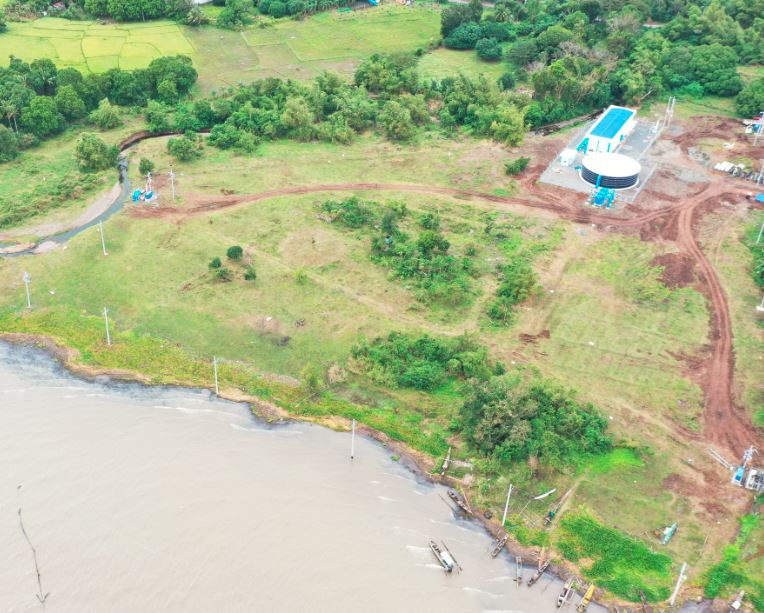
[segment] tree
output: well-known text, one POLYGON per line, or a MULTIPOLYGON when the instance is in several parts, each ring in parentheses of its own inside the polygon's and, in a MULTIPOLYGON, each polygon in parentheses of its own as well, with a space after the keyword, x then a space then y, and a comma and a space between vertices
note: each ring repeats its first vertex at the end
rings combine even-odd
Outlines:
POLYGON ((520 68, 523 68, 538 58, 539 50, 535 41, 528 39, 517 41, 511 46, 506 55, 506 60, 520 68))
POLYGON ((228 259, 235 261, 240 261, 243 256, 243 249, 240 245, 235 245, 228 248, 226 254, 228 259))
POLYGON ((399 141, 408 140, 414 136, 416 128, 412 120, 410 112, 398 102, 390 101, 385 106, 380 116, 380 121, 388 138, 399 141))
POLYGON ((750 118, 760 115, 764 110, 764 77, 748 84, 737 96, 735 100, 736 108, 738 114, 743 117, 750 118))
POLYGON ((493 38, 484 38, 477 41, 476 46, 475 46, 478 57, 486 61, 498 61, 501 57, 501 47, 498 41, 493 38))
POLYGON ((444 46, 455 49, 471 49, 475 47, 481 34, 481 29, 476 23, 468 22, 459 26, 448 35, 444 40, 444 46))
POLYGON ((469 6, 460 4, 450 4, 441 10, 441 33, 443 37, 449 36, 451 32, 464 23, 473 21, 473 15, 469 6))
POLYGON ((147 158, 141 157, 139 164, 139 171, 140 175, 145 176, 150 172, 153 172, 155 168, 155 165, 153 161, 147 158))
POLYGON ((21 122, 24 128, 39 137, 46 137, 56 133, 62 130, 65 124, 64 118, 58 110, 55 101, 52 97, 44 96, 37 96, 31 100, 30 104, 21 111, 21 122))
POLYGON ((89 172, 93 172, 115 166, 119 153, 117 147, 108 145, 95 135, 90 133, 85 133, 80 136, 75 148, 75 155, 78 160, 80 168, 89 172))
POLYGON ((208 267, 211 270, 221 268, 222 264, 221 260, 220 258, 216 256, 209 262, 208 267))
POLYGON ((249 10, 252 5, 251 0, 226 0, 225 7, 223 11, 217 16, 217 25, 224 28, 233 29, 248 24, 251 20, 249 10))
POLYGON ((0 33, 5 32, 7 29, 7 24, 5 20, 5 16, 1 13, 0 14, 0 33))
POLYGON ((549 27, 537 37, 536 42, 540 50, 552 51, 559 47, 561 43, 572 40, 575 36, 574 33, 560 25, 555 24, 549 27))
POLYGON ((157 96, 160 101, 171 104, 177 101, 178 97, 178 93, 175 81, 168 79, 164 79, 157 85, 157 96))
POLYGON ((18 156, 18 140, 14 132, 5 126, 0 124, 0 162, 8 162, 18 156))
POLYGON ((300 140, 309 140, 313 135, 312 125, 313 123, 313 115, 309 108, 307 103, 303 97, 289 97, 286 102, 280 119, 282 124, 289 135, 300 140))
POLYGON ((200 156, 199 144, 196 138, 185 134, 182 138, 170 138, 167 142, 167 149, 169 154, 179 161, 190 161, 200 156))
POLYGON ((497 107, 492 121, 489 128, 489 134, 495 140, 509 146, 517 146, 522 143, 526 129, 525 120, 523 111, 513 105, 504 103, 497 107))
POLYGON ((57 85, 57 69, 52 60, 45 58, 33 61, 29 66, 29 71, 26 77, 27 84, 39 95, 45 95, 49 96, 55 93, 57 85))
POLYGON ((504 72, 499 78, 497 82, 501 90, 506 91, 510 90, 514 88, 516 82, 516 78, 514 72, 504 72))
POLYGON ((701 45, 694 48, 688 68, 694 79, 702 85, 706 93, 721 96, 732 96, 738 93, 742 88, 742 82, 737 72, 738 57, 734 49, 717 43, 709 45, 701 45))
POLYGON ((86 113, 86 109, 85 104, 78 95, 73 85, 59 86, 55 98, 57 108, 66 119, 73 120, 84 117, 86 113))
POLYGON ((183 20, 186 25, 194 27, 205 25, 209 23, 209 19, 203 11, 197 6, 193 6, 188 12, 183 20))
POLYGON ((270 3, 269 14, 275 18, 279 18, 285 16, 287 13, 287 5, 280 0, 275 0, 270 3))
POLYGON ((111 129, 121 125, 122 121, 118 111, 115 107, 114 108, 106 97, 98 103, 98 108, 89 114, 89 121, 94 124, 102 130, 111 129))

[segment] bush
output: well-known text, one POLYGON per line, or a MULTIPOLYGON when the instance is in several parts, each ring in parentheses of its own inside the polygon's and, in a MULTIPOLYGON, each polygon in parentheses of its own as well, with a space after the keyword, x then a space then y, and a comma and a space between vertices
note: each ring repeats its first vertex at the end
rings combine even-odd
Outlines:
POLYGON ((244 275, 244 279, 248 281, 252 281, 256 280, 257 276, 255 267, 253 265, 249 265, 246 269, 244 275))
POLYGON ((759 115, 764 109, 764 77, 745 86, 735 99, 736 108, 738 115, 748 118, 752 118, 759 115))
POLYGON ((232 277, 232 273, 229 269, 224 267, 219 268, 215 269, 215 276, 216 280, 223 281, 230 281, 232 277))
POLYGON ((236 245, 228 248, 226 254, 228 259, 235 261, 240 261, 243 256, 243 247, 236 245))
POLYGON ((287 14, 287 7, 285 3, 280 0, 274 0, 270 5, 269 9, 269 13, 272 17, 277 18, 281 18, 287 14))
POLYGON ((501 57, 501 47, 498 41, 493 38, 484 38, 477 41, 476 46, 475 46, 478 57, 486 61, 498 61, 501 57))
POLYGON ((139 164, 139 171, 140 175, 144 176, 148 174, 149 172, 153 172, 155 168, 155 165, 153 161, 147 158, 141 158, 139 164))
POLYGON ((104 98, 99 103, 97 109, 90 113, 89 117, 89 121, 98 127, 103 130, 111 129, 123 124, 118 111, 114 106, 112 106, 108 99, 104 98))
POLYGON ((487 350, 471 338, 465 335, 460 337, 439 339, 428 336, 413 337, 399 332, 392 332, 385 338, 378 337, 370 343, 362 342, 352 348, 351 355, 363 371, 376 381, 383 384, 412 388, 424 391, 432 391, 442 386, 448 379, 459 378, 478 378, 484 380, 491 376, 492 366, 488 358, 487 350))
POLYGON ((569 468, 587 455, 608 452, 612 446, 612 438, 605 433, 608 422, 592 404, 577 402, 573 393, 554 382, 529 375, 516 374, 496 377, 467 384, 466 398, 460 410, 466 438, 479 453, 505 463, 525 460, 532 456, 558 469, 569 468))
POLYGON ((449 48, 456 49, 474 49, 481 36, 481 30, 477 23, 468 22, 459 26, 444 39, 444 45, 449 48))
POLYGON ((222 263, 220 258, 216 256, 209 262, 208 267, 210 270, 217 269, 221 268, 222 264, 222 263))
POLYGON ((504 72, 499 78, 497 82, 499 86, 502 91, 507 91, 513 89, 516 83, 516 78, 513 72, 504 72))
POLYGON ((116 146, 109 146, 100 139, 94 134, 85 133, 80 136, 75 148, 75 155, 78 161, 80 168, 86 171, 91 172, 102 170, 116 165, 117 160, 119 153, 116 146))
POLYGON ((7 162, 18 156, 18 140, 14 132, 10 129, 0 124, 0 162, 7 162))
POLYGON ((523 156, 509 162, 505 162, 505 172, 507 175, 514 176, 519 174, 523 172, 527 167, 530 161, 530 157, 525 157, 523 156))
POLYGON ((188 135, 178 138, 170 138, 167 142, 167 150, 169 154, 179 161, 189 161, 199 157, 201 154, 198 141, 195 137, 188 135))

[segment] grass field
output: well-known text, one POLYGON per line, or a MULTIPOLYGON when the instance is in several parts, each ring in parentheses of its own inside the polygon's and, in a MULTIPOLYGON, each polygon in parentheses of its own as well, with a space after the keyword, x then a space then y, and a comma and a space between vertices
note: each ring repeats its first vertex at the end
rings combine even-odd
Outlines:
POLYGON ((232 32, 211 27, 191 28, 168 21, 103 25, 96 22, 46 18, 20 23, 9 23, 7 32, 0 36, 0 57, 5 58, 12 54, 28 61, 42 57, 52 58, 60 67, 72 66, 84 71, 100 72, 114 67, 129 69, 144 67, 153 59, 164 55, 185 54, 191 56, 200 74, 199 86, 203 91, 269 76, 306 80, 329 68, 349 76, 361 60, 376 52, 414 51, 418 48, 426 48, 438 35, 440 17, 436 6, 405 7, 393 5, 348 13, 325 12, 302 21, 264 19, 242 32, 232 32))
POLYGON ((433 78, 454 77, 461 73, 474 77, 481 74, 493 82, 507 71, 507 65, 500 62, 485 62, 479 59, 474 50, 454 50, 441 47, 423 56, 418 63, 418 69, 423 78, 433 78))

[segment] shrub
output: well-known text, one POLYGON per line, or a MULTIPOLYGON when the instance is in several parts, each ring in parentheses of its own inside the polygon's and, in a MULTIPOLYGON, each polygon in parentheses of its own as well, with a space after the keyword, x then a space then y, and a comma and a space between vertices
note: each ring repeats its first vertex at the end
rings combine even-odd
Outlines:
POLYGON ((516 78, 514 73, 510 72, 504 72, 499 78, 497 82, 500 88, 504 91, 510 90, 515 87, 516 82, 516 78))
POLYGON ((80 136, 75 148, 75 155, 78 161, 80 168, 86 171, 91 172, 105 169, 116 165, 119 152, 116 146, 109 146, 100 139, 94 134, 85 133, 80 136))
POLYGON ((18 140, 14 132, 10 129, 0 124, 0 162, 7 162, 18 156, 18 140))
POLYGON ((190 161, 200 156, 199 144, 196 138, 187 134, 182 137, 176 138, 174 137, 167 140, 167 150, 169 154, 179 161, 190 161))
POLYGON ((147 158, 141 158, 139 164, 139 173, 143 176, 147 175, 149 172, 153 172, 155 168, 155 165, 153 161, 147 158))
POLYGON ((255 267, 253 265, 249 265, 246 269, 244 275, 244 279, 248 281, 252 281, 256 280, 257 276, 255 267))
POLYGON ((122 124, 122 120, 117 109, 113 106, 111 104, 108 99, 104 98, 99 103, 97 109, 90 113, 89 117, 89 121, 98 127, 103 130, 114 128, 122 124))
POLYGON ((215 269, 215 278, 220 281, 230 281, 232 277, 231 271, 227 268, 223 267, 218 267, 220 268, 215 269))
POLYGON ((270 5, 269 10, 269 14, 275 18, 279 18, 285 16, 287 13, 287 7, 285 3, 280 0, 274 0, 270 5))
POLYGON ((217 269, 221 268, 222 264, 222 263, 220 258, 216 256, 209 262, 208 267, 210 270, 217 269))
POLYGON ((501 47, 498 41, 493 38, 483 38, 478 41, 475 46, 478 57, 486 61, 498 61, 501 57, 501 47))
POLYGON ((226 254, 228 259, 235 261, 241 260, 243 256, 243 247, 236 245, 228 248, 226 254))
POLYGON ((530 157, 525 157, 523 156, 509 162, 505 162, 505 172, 507 175, 514 176, 519 174, 523 172, 527 167, 530 161, 530 157))
POLYGON ((474 49, 481 36, 481 30, 477 23, 468 22, 459 26, 444 39, 444 45, 449 48, 458 49, 474 49))

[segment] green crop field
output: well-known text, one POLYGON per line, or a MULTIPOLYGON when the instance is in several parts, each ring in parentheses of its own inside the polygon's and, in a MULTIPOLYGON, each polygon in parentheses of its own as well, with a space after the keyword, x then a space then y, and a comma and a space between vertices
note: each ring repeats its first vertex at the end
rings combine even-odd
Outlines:
POLYGON ((479 59, 474 50, 455 50, 443 48, 439 48, 421 57, 418 66, 420 74, 425 78, 432 78, 453 77, 461 73, 472 76, 483 74, 490 80, 494 81, 507 71, 507 65, 500 62, 486 62, 479 59))
POLYGON ((206 91, 222 86, 269 76, 307 80, 327 69, 351 75, 360 60, 376 52, 414 51, 418 48, 425 48, 439 36, 439 9, 428 6, 406 7, 396 5, 347 13, 325 12, 302 21, 264 19, 242 32, 232 32, 211 27, 191 28, 168 21, 103 25, 97 22, 44 18, 28 22, 8 24, 8 31, 0 35, 0 59, 13 55, 29 61, 41 57, 51 58, 61 67, 72 66, 84 71, 100 72, 115 67, 131 69, 147 66, 151 60, 164 55, 185 54, 191 56, 200 74, 199 87, 206 91))

